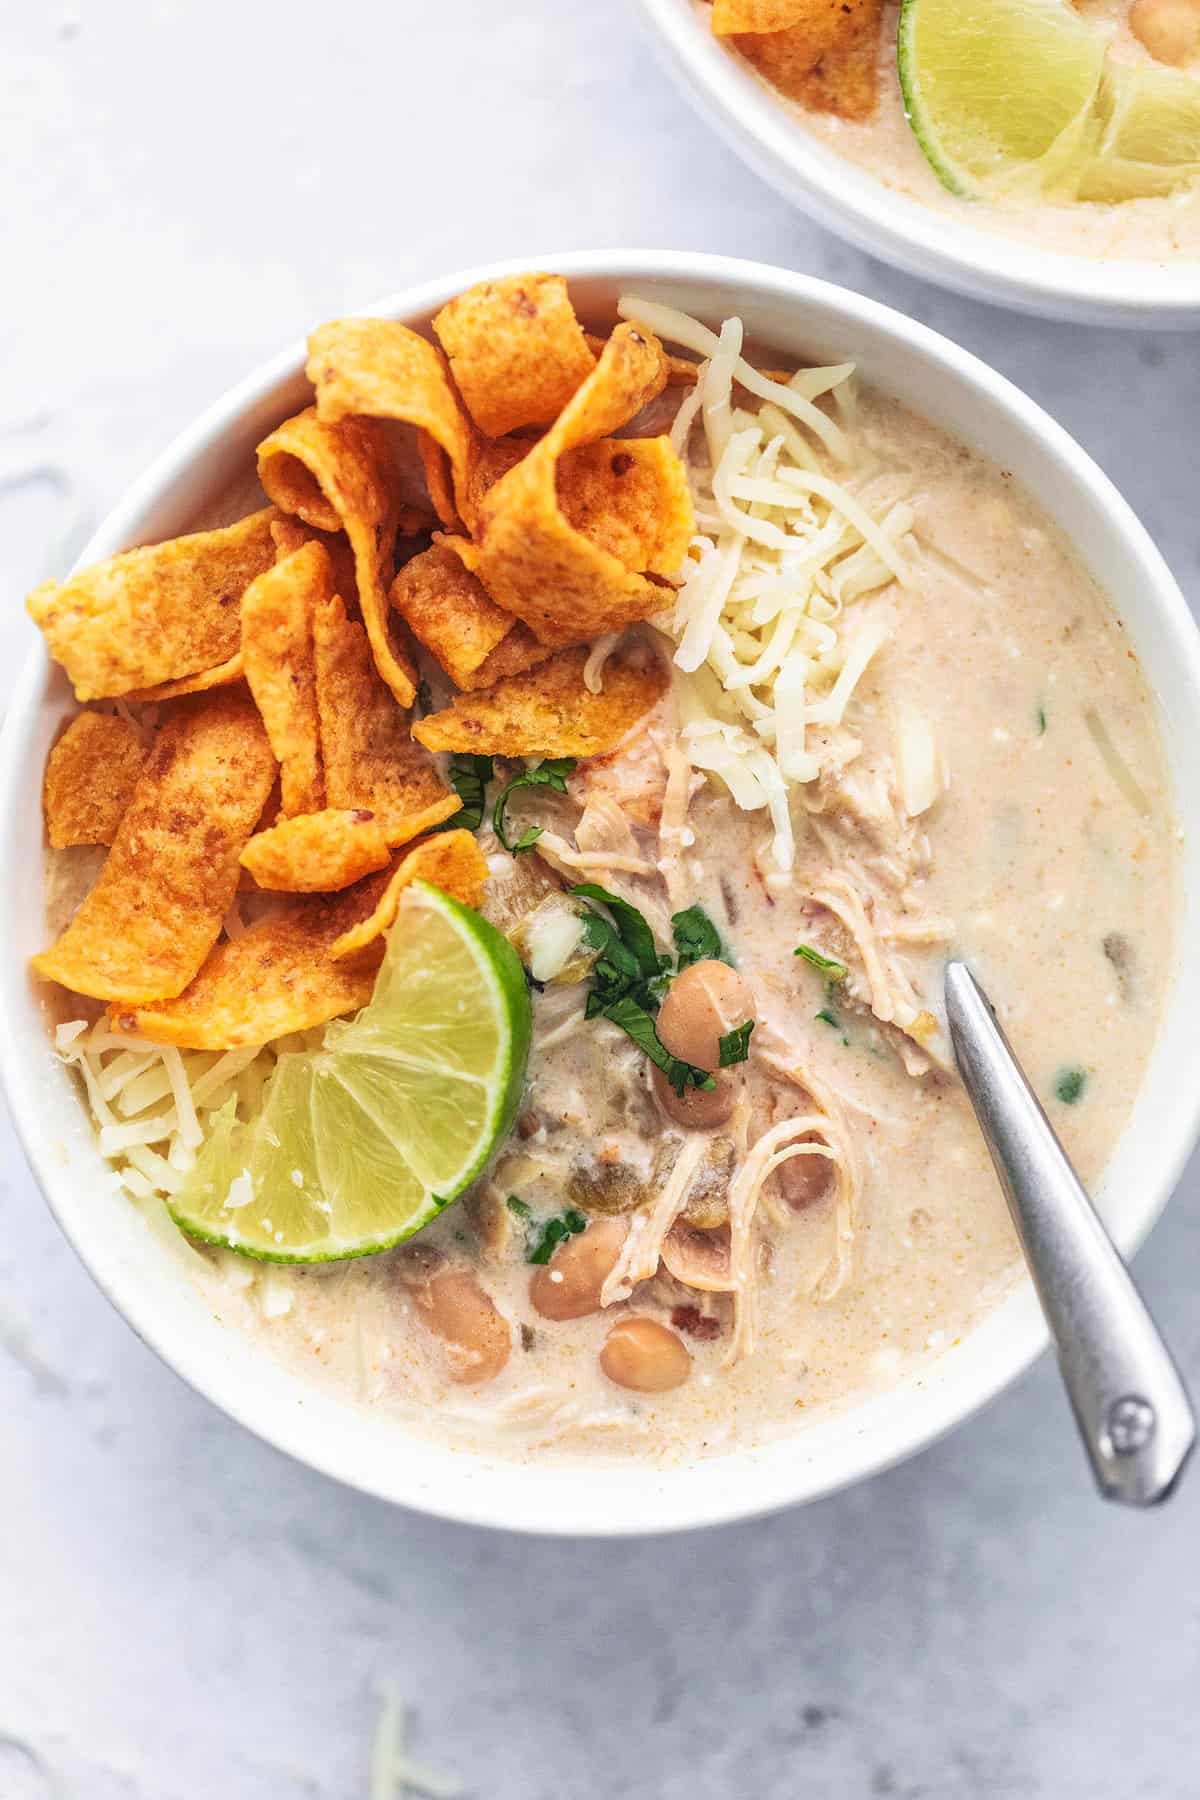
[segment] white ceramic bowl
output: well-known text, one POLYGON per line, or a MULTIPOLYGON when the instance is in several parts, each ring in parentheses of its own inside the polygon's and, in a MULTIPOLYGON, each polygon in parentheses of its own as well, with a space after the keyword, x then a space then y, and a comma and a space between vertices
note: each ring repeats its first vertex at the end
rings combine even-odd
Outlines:
MULTIPOLYGON (((103 1290, 145 1341, 198 1390, 265 1439, 313 1466, 375 1495, 462 1521, 541 1532, 620 1534, 684 1528, 724 1521, 817 1497, 893 1463, 955 1425, 1014 1378, 1046 1342, 1033 1292, 1025 1283, 960 1346, 883 1396, 813 1424, 782 1442, 665 1470, 641 1463, 526 1466, 435 1445, 319 1391, 209 1315, 166 1249, 113 1187, 73 1081, 51 1053, 37 991, 26 975, 25 958, 44 942, 39 790, 45 753, 71 703, 65 680, 34 647, 0 739, 0 938, 0 1067, 30 1162, 62 1228, 103 1290)), ((1019 391, 953 344, 878 304, 806 277, 756 264, 683 253, 607 252, 534 259, 569 276, 580 312, 603 321, 622 291, 635 291, 712 321, 739 312, 753 338, 798 361, 857 360, 866 377, 1012 471, 1069 534, 1115 601, 1157 695, 1183 833, 1184 906, 1179 942, 1194 941, 1200 874, 1200 647, 1181 594, 1146 533, 1104 475, 1057 425, 1019 391)), ((297 345, 229 392, 166 452, 98 531, 82 562, 186 529, 204 504, 250 463, 256 441, 306 398, 297 345)), ((1200 1085, 1195 1081, 1200 959, 1180 957, 1149 1076, 1099 1196, 1117 1240, 1127 1252, 1143 1237, 1165 1203, 1200 1128, 1200 1085)), ((532 266, 522 262, 459 273, 394 296, 374 310, 423 326, 442 303, 478 278, 532 266)))
POLYGON ((1200 261, 1142 262, 1097 259, 1059 253, 1012 239, 924 206, 880 183, 848 159, 839 156, 809 131, 747 66, 711 34, 705 9, 693 0, 640 0, 644 15, 670 69, 702 115, 764 179, 829 230, 906 271, 967 294, 1040 315, 1097 324, 1190 329, 1200 325, 1200 261))

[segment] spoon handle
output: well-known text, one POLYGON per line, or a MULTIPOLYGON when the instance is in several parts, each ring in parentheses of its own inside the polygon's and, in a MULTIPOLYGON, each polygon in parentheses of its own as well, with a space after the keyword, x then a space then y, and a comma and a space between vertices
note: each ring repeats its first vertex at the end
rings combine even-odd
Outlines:
POLYGON ((946 971, 947 1013, 956 1060, 1009 1204, 1057 1351, 1062 1375, 1097 1483, 1103 1497, 1137 1506, 1153 1505, 1169 1496, 1194 1445, 1195 1423, 1189 1398, 1165 1343, 1026 1079, 984 993, 964 963, 951 960, 946 971))

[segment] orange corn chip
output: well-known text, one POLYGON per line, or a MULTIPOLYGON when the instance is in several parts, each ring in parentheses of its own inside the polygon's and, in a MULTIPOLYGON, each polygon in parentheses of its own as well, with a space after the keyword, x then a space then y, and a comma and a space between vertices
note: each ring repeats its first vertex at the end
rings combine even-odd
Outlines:
POLYGON ((35 972, 76 992, 125 1004, 177 996, 193 978, 215 941, 237 888, 240 852, 260 816, 274 779, 275 763, 258 713, 250 697, 231 694, 205 700, 176 715, 164 726, 148 758, 96 884, 55 946, 32 959, 35 972))
POLYGON ((459 479, 454 485, 454 498, 459 516, 469 531, 478 526, 480 507, 484 497, 509 470, 522 460, 532 447, 530 440, 511 438, 487 439, 475 433, 467 461, 465 478, 459 479))
POLYGON ((553 648, 539 643, 527 626, 517 621, 503 640, 484 660, 469 678, 458 684, 463 691, 485 690, 508 677, 543 664, 556 654, 553 648))
POLYGON ((676 574, 684 561, 695 525, 686 472, 668 437, 623 439, 609 437, 567 452, 557 466, 557 491, 559 507, 572 526, 600 548, 618 558, 627 568, 669 576, 676 574))
POLYGON ((877 103, 879 46, 882 28, 882 0, 808 0, 801 20, 782 30, 733 37, 737 48, 779 92, 811 110, 827 112, 856 121, 871 116, 877 103))
POLYGON ((719 36, 741 33, 767 33, 778 32, 804 22, 817 11, 840 10, 842 1, 819 0, 816 7, 812 0, 712 0, 712 31, 719 36))
POLYGON ((258 473, 264 488, 282 510, 296 514, 308 525, 327 531, 344 528, 354 554, 359 604, 378 670, 401 705, 412 705, 416 687, 416 671, 405 649, 388 631, 387 589, 393 570, 395 542, 401 510, 396 475, 385 428, 377 419, 348 417, 334 422, 319 418, 313 407, 280 425, 258 448, 258 473))
POLYGON ((324 804, 316 694, 313 629, 316 607, 332 598, 332 573, 328 553, 320 542, 310 541, 259 576, 243 596, 242 636, 246 678, 265 725, 271 747, 280 766, 282 811, 288 816, 318 811, 324 804))
POLYGON ((122 553, 58 583, 46 582, 29 596, 26 607, 45 636, 51 655, 64 667, 80 700, 117 696, 215 669, 237 653, 239 632, 238 603, 248 583, 273 560, 269 508, 225 528, 186 536, 122 553))
POLYGON ((475 423, 490 437, 499 437, 522 426, 551 424, 595 367, 595 358, 579 325, 563 277, 538 272, 482 282, 449 302, 433 319, 433 329, 449 357, 452 374, 475 423))
POLYGON ((146 758, 140 735, 129 719, 85 711, 74 718, 50 752, 45 769, 43 794, 48 840, 55 850, 77 845, 110 845, 132 798, 146 758))
POLYGON ((348 620, 340 597, 318 606, 315 617, 316 691, 327 805, 333 808, 366 810, 374 814, 390 846, 399 846, 457 812, 462 802, 447 787, 427 753, 412 741, 408 714, 401 710, 377 675, 362 627, 348 620))
POLYGON ((316 391, 320 419, 334 422, 352 415, 402 421, 417 426, 430 496, 443 523, 453 525, 457 519, 456 489, 466 487, 474 433, 450 377, 445 357, 434 345, 397 321, 378 319, 341 319, 323 325, 309 338, 308 376, 316 391))
POLYGON ((277 561, 281 561, 308 543, 317 542, 324 548, 329 558, 332 572, 332 591, 342 597, 347 607, 357 609, 358 594, 353 552, 344 532, 327 532, 308 525, 293 515, 279 514, 272 523, 271 531, 277 561))
POLYGON ((510 677, 489 690, 456 697, 449 709, 429 715, 414 726, 414 735, 431 750, 514 756, 591 756, 614 748, 661 696, 667 680, 657 663, 643 668, 628 661, 610 660, 604 668, 602 693, 590 693, 583 678, 588 652, 580 648, 562 652, 534 670, 510 677))
MULTIPOLYGON (((535 638, 529 627, 494 604, 474 576, 479 563, 479 548, 468 538, 439 536, 436 546, 457 558, 475 586, 462 590, 462 610, 469 629, 461 633, 438 616, 428 599, 416 598, 409 592, 401 597, 401 611, 411 604, 420 626, 408 619, 411 630, 442 665, 457 688, 472 691, 476 688, 491 688, 506 676, 534 668, 555 654, 535 638), (507 621, 504 636, 473 669, 473 655, 467 640, 472 628, 482 627, 478 636, 489 635, 500 619, 507 621)), ((398 605, 397 589, 392 589, 392 605, 398 605)))
POLYGON ((480 906, 488 871, 486 861, 470 831, 455 830, 427 839, 411 848, 393 870, 373 912, 344 933, 330 946, 330 955, 337 960, 358 955, 394 924, 403 891, 416 880, 427 881, 473 909, 480 906))
POLYGON ((240 648, 233 656, 215 667, 192 676, 146 688, 135 690, 125 697, 132 703, 141 704, 155 703, 230 686, 242 679, 245 672, 240 648))
POLYGON ((251 838, 241 853, 241 863, 262 889, 295 892, 332 892, 346 888, 369 873, 387 866, 391 858, 385 835, 372 813, 353 809, 328 809, 291 818, 251 838))
POLYGON ((383 950, 381 942, 362 956, 334 961, 330 946, 361 920, 371 915, 390 878, 383 870, 339 894, 314 896, 298 901, 216 946, 186 991, 159 1006, 112 1009, 109 1022, 115 1031, 181 1047, 218 1050, 259 1045, 293 1031, 308 1029, 368 1003, 383 950))
POLYGON ((417 640, 433 654, 457 687, 464 687, 492 650, 508 635, 517 622, 491 601, 477 579, 448 544, 439 542, 407 563, 398 573, 391 589, 391 603, 409 627, 417 640))
MULTIPOLYGON (((664 387, 666 378, 665 361, 659 343, 641 328, 625 324, 614 331, 598 364, 549 432, 486 495, 480 507, 478 574, 491 598, 527 623, 539 640, 552 646, 583 642, 661 610, 663 593, 639 573, 577 530, 561 510, 556 491, 556 465, 567 452, 611 435, 664 387)), ((688 532, 691 536, 691 509, 688 505, 688 532)))

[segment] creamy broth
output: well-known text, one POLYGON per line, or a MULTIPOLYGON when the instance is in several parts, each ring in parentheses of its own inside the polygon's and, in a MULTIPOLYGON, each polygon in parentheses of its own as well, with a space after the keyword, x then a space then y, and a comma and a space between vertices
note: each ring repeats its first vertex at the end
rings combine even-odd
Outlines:
MULTIPOLYGON (((1118 204, 964 200, 948 192, 926 160, 906 119, 896 66, 897 6, 887 7, 881 43, 878 104, 874 115, 862 123, 804 109, 782 96, 774 96, 814 137, 888 188, 967 226, 1008 236, 1048 250, 1099 259, 1159 261, 1200 257, 1200 189, 1184 189, 1171 196, 1130 200, 1118 204)), ((1081 9, 1090 18, 1115 27, 1112 55, 1127 62, 1150 62, 1127 27, 1128 0, 1089 0, 1081 9)), ((696 10, 705 30, 709 30, 709 7, 701 3, 696 10)), ((762 78, 741 58, 754 79, 762 78)))
POLYGON ((1096 1181, 1128 1115, 1154 1041, 1172 950, 1174 828, 1151 700, 1119 619, 1049 522, 1011 479, 890 400, 862 393, 853 429, 874 475, 906 489, 915 512, 912 586, 874 597, 901 621, 859 685, 844 721, 821 740, 822 777, 796 799, 796 865, 786 882, 766 871, 764 815, 739 811, 724 790, 698 779, 665 882, 660 812, 678 721, 671 695, 619 754, 579 767, 565 797, 539 796, 527 809, 567 851, 512 858, 484 836, 494 876, 484 910, 507 930, 561 878, 594 880, 637 904, 669 945, 671 912, 702 903, 754 994, 758 1020, 738 1108, 715 1133, 683 1132, 655 1103, 642 1054, 607 1020, 583 1020, 584 984, 552 981, 537 996, 526 1111, 488 1180, 404 1250, 327 1270, 267 1270, 220 1252, 203 1257, 213 1308, 299 1370, 414 1429, 519 1455, 639 1456, 672 1461, 793 1430, 814 1413, 855 1400, 955 1344, 1019 1277, 1019 1252, 971 1110, 945 1063, 939 1013, 942 963, 951 949, 977 966, 1083 1177, 1096 1181), (688 1207, 664 1264, 602 1312, 556 1322, 531 1304, 531 1283, 553 1278, 527 1261, 531 1225, 507 1201, 514 1194, 536 1221, 574 1207, 598 1222, 633 1218, 643 1233, 673 1173, 689 1167, 688 1207), (728 1175, 774 1122, 815 1109, 844 1140, 859 1183, 850 1233, 840 1195, 800 1160, 766 1182, 753 1228, 757 1329, 736 1361, 731 1297, 694 1288, 674 1276, 723 1264, 728 1175), (506 1320, 513 1349, 496 1378, 473 1385, 426 1324, 421 1289, 439 1263, 473 1273, 506 1320), (674 1329, 691 1359, 686 1381, 666 1393, 630 1392, 604 1375, 598 1357, 616 1319, 648 1318, 674 1329), (915 820, 897 804, 896 718, 907 707, 931 722, 946 782, 939 799, 915 820), (847 925, 818 895, 852 910, 864 899, 893 984, 922 1008, 909 1033, 877 1017, 847 925), (847 962, 852 978, 832 986, 793 950, 805 942, 847 962))

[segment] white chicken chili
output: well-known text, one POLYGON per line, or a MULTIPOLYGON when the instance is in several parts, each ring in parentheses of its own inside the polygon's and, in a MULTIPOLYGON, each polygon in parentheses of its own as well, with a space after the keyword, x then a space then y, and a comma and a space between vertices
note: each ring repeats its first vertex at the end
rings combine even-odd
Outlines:
MULTIPOLYGON (((1171 952, 1174 829, 1151 701, 1119 620, 1056 530, 1009 477, 841 368, 796 379, 788 413, 739 386, 737 322, 711 341, 685 322, 637 305, 655 330, 711 358, 674 421, 696 501, 697 537, 684 582, 640 646, 672 669, 669 693, 618 750, 510 791, 500 817, 507 850, 487 821, 520 762, 492 766, 480 836, 490 872, 482 911, 518 947, 533 989, 534 1044, 518 1124, 485 1180, 404 1249, 330 1269, 269 1271, 210 1252, 213 1305, 293 1362, 416 1428, 521 1454, 680 1458, 789 1430, 952 1347, 1019 1274, 1018 1250, 986 1154, 946 1055, 940 977, 950 950, 980 969, 1051 1117, 1087 1181, 1098 1177, 1135 1096, 1156 1031, 1171 952), (657 1020, 652 1061, 638 1015, 657 1020)), ((607 645, 591 659, 601 685, 607 645)))
MULTIPOLYGON (((1152 700, 1118 617, 1057 530, 1010 476, 838 365, 771 380, 746 359, 737 319, 716 330, 633 297, 620 313, 700 361, 697 379, 668 387, 634 431, 668 431, 687 472, 695 535, 654 619, 595 639, 583 667, 587 696, 657 670, 654 704, 612 750, 589 756, 443 758, 486 866, 480 911, 521 959, 533 1013, 528 1068, 498 1151, 459 1204, 430 1177, 416 1235, 385 1253, 277 1269, 215 1247, 187 1255, 215 1313, 309 1375, 421 1432, 518 1456, 610 1456, 681 1460, 801 1428, 806 1418, 877 1389, 959 1341, 1019 1276, 1019 1253, 988 1158, 947 1053, 941 983, 950 952, 976 967, 1084 1180, 1095 1182, 1123 1126, 1153 1047, 1172 953, 1175 830, 1152 700)), ((80 1066, 110 1154, 132 1195, 176 1203, 216 1117, 254 1119, 276 1062, 317 1086, 333 1060, 363 1054, 359 1023, 206 1055, 119 1036, 105 1018, 60 1027, 59 1049, 80 1066)), ((462 907, 439 913, 446 955, 473 944, 478 978, 506 963, 523 1007, 520 972, 508 949, 462 907)), ((515 1081, 497 1012, 496 1082, 515 1081)), ((456 1050, 460 1095, 471 1091, 469 1031, 456 1050)), ((401 1066, 407 1053, 377 1029, 372 1049, 401 1066)), ((452 1131, 460 1099, 438 1114, 439 1145, 452 1131)))

